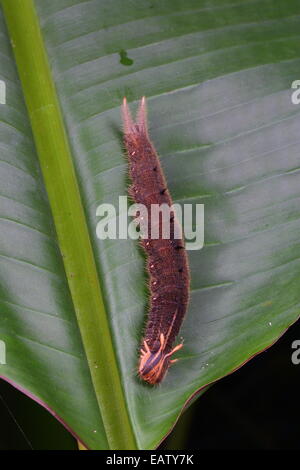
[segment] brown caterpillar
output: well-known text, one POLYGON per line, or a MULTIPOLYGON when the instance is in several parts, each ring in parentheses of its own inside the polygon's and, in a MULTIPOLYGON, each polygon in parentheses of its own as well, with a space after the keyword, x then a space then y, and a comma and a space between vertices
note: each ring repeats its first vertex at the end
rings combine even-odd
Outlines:
MULTIPOLYGON (((161 237, 161 226, 158 239, 150 237, 140 240, 147 255, 147 268, 149 273, 150 307, 148 318, 140 352, 138 371, 141 378, 151 384, 157 384, 162 381, 170 365, 178 360, 171 359, 171 355, 183 347, 182 343, 173 348, 173 344, 181 326, 187 308, 189 297, 189 285, 190 279, 188 261, 183 239, 175 238, 177 221, 171 211, 170 222, 170 236, 168 240, 161 237)), ((171 208, 172 202, 158 156, 148 134, 146 114, 146 100, 143 96, 138 110, 136 123, 133 121, 125 97, 122 108, 124 125, 124 143, 127 151, 129 164, 129 173, 132 183, 129 189, 129 193, 135 202, 143 205, 147 208, 149 230, 151 225, 151 205, 156 204, 166 204, 171 208)))

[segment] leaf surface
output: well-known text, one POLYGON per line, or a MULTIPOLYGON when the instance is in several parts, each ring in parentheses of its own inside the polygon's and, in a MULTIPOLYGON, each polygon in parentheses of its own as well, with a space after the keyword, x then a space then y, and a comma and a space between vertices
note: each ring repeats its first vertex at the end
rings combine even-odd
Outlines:
MULTIPOLYGON (((153 1, 141 0, 82 1, 74 0, 35 0, 35 6, 62 114, 102 295, 130 427, 139 449, 153 448, 172 427, 187 400, 198 390, 228 374, 276 341, 299 316, 299 289, 300 269, 299 220, 300 178, 298 142, 300 121, 299 106, 293 105, 291 83, 299 78, 299 46, 300 4, 296 1, 172 0, 153 1), (181 331, 185 346, 177 355, 182 359, 171 368, 164 382, 156 389, 139 382, 136 373, 137 356, 147 309, 147 280, 144 256, 135 240, 99 240, 96 234, 98 206, 103 203, 118 205, 119 195, 125 195, 128 182, 122 140, 120 104, 124 94, 134 107, 142 94, 148 97, 150 134, 160 156, 174 202, 205 204, 205 245, 201 250, 189 252, 192 281, 190 306, 181 331)), ((86 358, 89 354, 82 344, 74 308, 74 289, 69 287, 56 234, 57 225, 52 216, 32 134, 32 121, 28 117, 7 31, 2 17, 0 43, 0 78, 7 83, 7 105, 0 105, 0 174, 1 338, 7 344, 7 364, 0 366, 1 374, 52 409, 89 448, 107 448, 110 436, 106 425, 102 425, 101 410, 91 375, 91 365, 86 358)), ((99 358, 99 367, 110 367, 99 358)), ((23 72, 31 74, 23 62, 23 72)), ((62 199, 62 218, 66 206, 62 199)), ((116 407, 113 400, 105 406, 116 407)), ((104 336, 98 331, 99 343, 104 336)))

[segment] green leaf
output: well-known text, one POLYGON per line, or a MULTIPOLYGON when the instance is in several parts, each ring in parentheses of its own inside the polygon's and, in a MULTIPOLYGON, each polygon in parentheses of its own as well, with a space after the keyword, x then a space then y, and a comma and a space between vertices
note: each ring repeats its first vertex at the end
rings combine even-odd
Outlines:
POLYGON ((228 374, 277 340, 299 316, 300 245, 298 240, 299 224, 300 173, 298 152, 299 106, 292 103, 292 82, 299 79, 299 45, 300 5, 298 1, 178 0, 90 0, 1 0, 8 31, 0 19, 0 79, 6 82, 7 105, 0 105, 0 280, 0 337, 7 347, 7 364, 0 366, 0 375, 51 410, 88 448, 154 448, 172 427, 185 404, 198 390, 228 374), (150 135, 160 155, 174 201, 200 203, 205 205, 205 247, 189 253, 192 280, 190 306, 181 331, 185 345, 161 386, 154 389, 140 382, 136 375, 137 356, 147 309, 146 277, 143 254, 134 240, 98 240, 96 208, 102 203, 111 203, 118 207, 118 197, 127 193, 126 161, 122 147, 120 105, 124 94, 134 105, 143 94, 148 97, 150 135))

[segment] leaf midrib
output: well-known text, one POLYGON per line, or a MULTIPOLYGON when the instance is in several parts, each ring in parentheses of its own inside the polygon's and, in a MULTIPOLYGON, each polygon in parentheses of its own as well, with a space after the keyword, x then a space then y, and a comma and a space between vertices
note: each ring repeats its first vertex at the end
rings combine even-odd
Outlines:
POLYGON ((122 386, 100 284, 75 171, 73 165, 70 148, 40 28, 33 0, 1 0, 4 13, 14 51, 19 74, 31 123, 37 151, 52 212, 55 227, 71 294, 95 392, 106 433, 109 449, 137 449, 136 441, 127 408, 126 400, 122 386))

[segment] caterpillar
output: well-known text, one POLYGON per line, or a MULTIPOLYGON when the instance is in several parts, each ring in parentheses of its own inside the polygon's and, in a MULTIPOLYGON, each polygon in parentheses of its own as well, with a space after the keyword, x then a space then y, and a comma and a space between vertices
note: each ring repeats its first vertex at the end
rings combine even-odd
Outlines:
MULTIPOLYGON (((182 237, 175 236, 178 222, 173 212, 170 212, 170 235, 168 240, 161 236, 161 226, 158 238, 152 238, 148 233, 147 238, 141 239, 141 243, 147 255, 147 268, 149 276, 150 303, 148 316, 144 334, 141 344, 138 371, 140 378, 152 385, 160 383, 163 379, 170 365, 174 363, 179 359, 172 359, 173 354, 183 347, 183 343, 173 346, 175 339, 178 334, 188 306, 190 276, 187 255, 182 237)), ((151 206, 166 204, 171 208, 172 201, 157 153, 149 138, 146 111, 146 100, 143 96, 140 103, 135 123, 132 117, 125 97, 123 101, 122 111, 124 130, 124 143, 128 158, 129 176, 132 182, 127 191, 135 203, 142 204, 147 208, 148 216, 148 226, 151 227, 151 206)))

